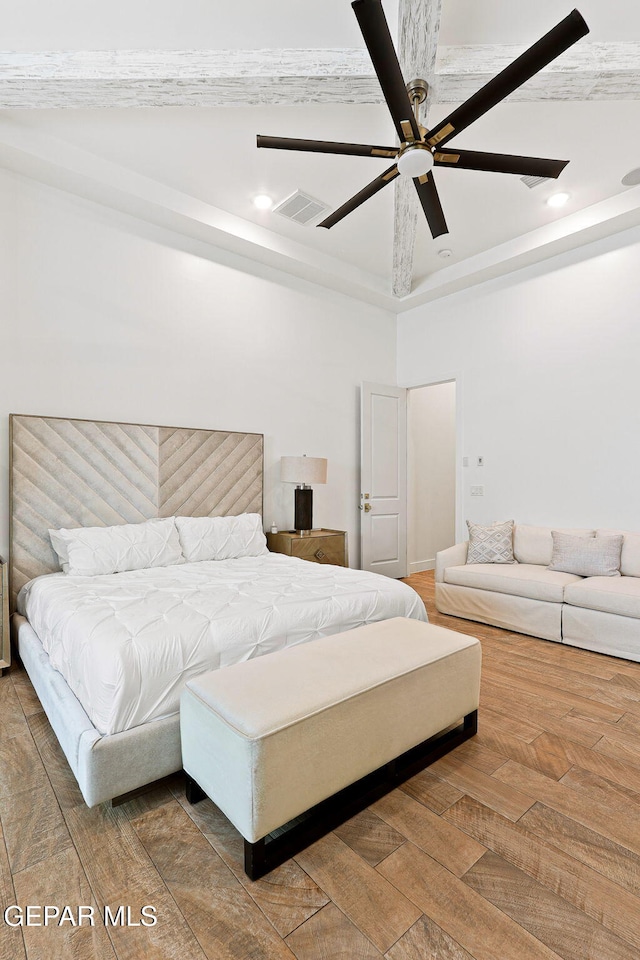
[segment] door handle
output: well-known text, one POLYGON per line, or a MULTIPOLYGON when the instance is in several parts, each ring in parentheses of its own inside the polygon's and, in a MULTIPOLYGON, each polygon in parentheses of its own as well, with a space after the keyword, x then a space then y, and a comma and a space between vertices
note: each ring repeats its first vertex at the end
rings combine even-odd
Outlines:
POLYGON ((370 512, 371 510, 371 504, 367 502, 368 503, 365 503, 363 508, 364 510, 364 512, 370 512))

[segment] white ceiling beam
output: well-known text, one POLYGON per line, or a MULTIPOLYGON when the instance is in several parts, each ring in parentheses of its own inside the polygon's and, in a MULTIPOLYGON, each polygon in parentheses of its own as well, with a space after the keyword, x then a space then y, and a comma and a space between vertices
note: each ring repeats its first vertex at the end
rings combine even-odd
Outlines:
MULTIPOLYGON (((382 95, 365 49, 346 49, 195 51, 140 50, 13 53, 0 53, 0 109, 24 108, 210 106, 227 106, 253 104, 381 103, 382 95)), ((513 100, 571 100, 640 99, 640 42, 598 43, 581 41, 512 95, 513 100)), ((523 51, 523 46, 501 45, 440 47, 434 73, 432 102, 462 102, 523 51)))
MULTIPOLYGON (((420 78, 432 84, 435 71, 436 56, 441 17, 441 0, 399 0, 399 25, 398 56, 404 77, 407 82, 420 78)), ((405 297, 411 292, 413 271, 413 263, 419 204, 413 182, 408 178, 400 176, 395 180, 392 282, 392 291, 395 297, 405 297)), ((424 103, 422 110, 424 118, 426 114, 424 103)), ((431 97, 427 97, 430 106, 431 97)))
MULTIPOLYGON (((640 99, 640 42, 589 42, 581 40, 509 96, 510 101, 571 100, 613 100, 640 99)), ((526 48, 520 45, 442 46, 438 52, 434 96, 434 102, 444 103, 464 101, 520 55, 526 48)))
POLYGON ((216 106, 330 103, 379 103, 382 94, 365 49, 273 49, 269 50, 184 50, 178 51, 142 50, 20 53, 0 53, 0 108, 68 108, 199 106, 216 106))

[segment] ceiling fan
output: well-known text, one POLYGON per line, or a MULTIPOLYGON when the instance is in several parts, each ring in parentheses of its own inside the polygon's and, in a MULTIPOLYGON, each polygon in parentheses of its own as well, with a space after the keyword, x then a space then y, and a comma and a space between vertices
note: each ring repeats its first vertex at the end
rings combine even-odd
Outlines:
POLYGON ((449 232, 447 226, 432 172, 434 166, 506 173, 527 176, 557 178, 569 161, 563 161, 450 148, 443 146, 533 76, 587 33, 590 28, 576 9, 430 131, 419 124, 419 106, 426 99, 428 86, 424 79, 405 84, 382 5, 381 0, 353 0, 352 5, 399 138, 400 146, 378 146, 263 136, 257 135, 257 147, 321 153, 394 158, 395 163, 320 223, 320 227, 330 228, 400 175, 412 177, 433 238, 449 232))

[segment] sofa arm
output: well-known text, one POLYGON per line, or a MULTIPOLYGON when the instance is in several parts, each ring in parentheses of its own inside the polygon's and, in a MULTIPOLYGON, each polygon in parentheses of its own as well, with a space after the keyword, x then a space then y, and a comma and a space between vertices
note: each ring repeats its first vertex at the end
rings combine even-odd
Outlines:
POLYGON ((456 544, 442 551, 436 552, 435 579, 436 582, 444 582, 444 570, 449 567, 462 565, 466 563, 468 548, 468 540, 463 543, 456 544))

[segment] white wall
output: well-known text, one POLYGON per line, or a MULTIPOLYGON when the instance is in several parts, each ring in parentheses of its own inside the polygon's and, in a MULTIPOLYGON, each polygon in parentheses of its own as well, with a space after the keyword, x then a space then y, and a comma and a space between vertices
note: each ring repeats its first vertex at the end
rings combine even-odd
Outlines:
MULTIPOLYGON (((618 236, 448 298, 417 308, 399 317, 398 383, 409 385, 457 377, 464 454, 470 458, 470 466, 460 471, 464 487, 464 516, 479 521, 506 519, 547 525, 606 526, 640 530, 640 230, 634 229, 618 236), (471 484, 484 485, 484 498, 469 497, 471 484), (473 466, 478 455, 485 457, 485 467, 473 466)), ((465 532, 463 516, 457 534, 460 538, 465 532)))
POLYGON ((329 458, 329 484, 315 489, 314 524, 348 530, 352 566, 359 562, 359 381, 395 382, 395 317, 380 310, 254 264, 239 257, 179 237, 34 182, 0 172, 0 286, 2 301, 0 324, 0 553, 8 554, 8 413, 104 419, 261 432, 265 434, 265 521, 287 529, 293 523, 293 487, 279 482, 279 456, 305 454, 329 458))
POLYGON ((407 543, 409 572, 413 573, 434 568, 436 553, 455 542, 455 511, 456 431, 455 382, 430 385, 408 391, 408 520, 407 543))

